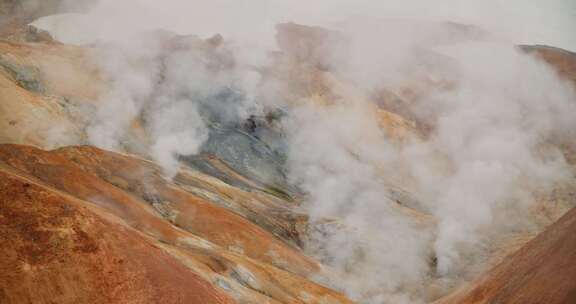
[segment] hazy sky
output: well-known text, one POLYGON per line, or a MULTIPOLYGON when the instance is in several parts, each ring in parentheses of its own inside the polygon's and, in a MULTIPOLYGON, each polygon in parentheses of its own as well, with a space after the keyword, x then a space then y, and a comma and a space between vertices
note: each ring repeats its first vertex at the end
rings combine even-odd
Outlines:
POLYGON ((536 43, 547 44, 576 50, 576 0, 443 0, 439 1, 421 0, 227 0, 168 0, 164 1, 152 0, 100 0, 98 6, 90 13, 79 18, 48 18, 39 23, 44 27, 52 28, 60 39, 71 41, 81 41, 87 37, 87 33, 93 33, 91 38, 110 39, 138 29, 163 28, 186 34, 198 34, 204 36, 220 33, 226 36, 235 36, 244 40, 255 40, 270 39, 273 32, 273 24, 285 21, 292 21, 309 24, 327 25, 345 21, 386 18, 405 19, 445 20, 477 24, 519 43, 536 43))

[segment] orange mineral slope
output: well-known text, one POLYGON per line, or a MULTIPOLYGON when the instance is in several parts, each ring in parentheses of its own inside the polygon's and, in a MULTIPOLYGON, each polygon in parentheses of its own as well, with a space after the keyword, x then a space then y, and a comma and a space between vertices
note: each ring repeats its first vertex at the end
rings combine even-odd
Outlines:
POLYGON ((445 299, 436 304, 481 304, 496 303, 519 304, 569 304, 576 303, 576 241, 576 209, 573 209, 546 230, 515 253, 511 255, 477 281, 466 288, 445 299))
POLYGON ((351 303, 343 295, 310 281, 306 276, 320 273, 319 265, 303 254, 294 240, 299 235, 295 227, 306 220, 294 210, 296 204, 256 190, 247 192, 191 169, 181 171, 175 182, 164 179, 159 168, 152 163, 136 157, 104 151, 91 147, 69 147, 51 151, 20 145, 0 145, 0 242, 8 246, 0 246, 0 303, 334 303, 351 303))
POLYGON ((5 245, 0 247, 0 303, 225 303, 235 303, 232 299, 157 246, 155 241, 128 227, 116 218, 89 206, 83 201, 56 191, 34 181, 0 169, 0 242, 5 245))

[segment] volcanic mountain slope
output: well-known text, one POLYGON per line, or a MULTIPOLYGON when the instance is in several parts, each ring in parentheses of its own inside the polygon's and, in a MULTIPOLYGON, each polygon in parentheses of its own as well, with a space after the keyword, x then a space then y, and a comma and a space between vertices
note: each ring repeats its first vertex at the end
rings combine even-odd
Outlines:
POLYGON ((95 69, 87 63, 87 49, 62 44, 53 40, 49 34, 30 26, 24 26, 0 39, 0 84, 2 91, 0 98, 0 123, 1 127, 0 140, 4 143, 21 143, 50 148, 85 142, 84 125, 78 114, 80 107, 91 107, 89 100, 94 100, 98 94, 101 82, 95 69))
POLYGON ((162 178, 158 167, 147 161, 90 147, 71 147, 48 152, 27 146, 3 145, 1 149, 1 197, 2 243, 12 245, 1 247, 3 257, 0 284, 2 303, 233 303, 349 303, 343 295, 309 281, 306 276, 320 272, 319 265, 301 253, 297 245, 300 229, 305 229, 305 217, 295 212, 295 204, 264 193, 244 191, 227 185, 197 171, 186 169, 180 172, 173 184, 162 178))
MULTIPOLYGON (((30 145, 4 145, 0 146, 2 244, 12 244, 0 248, 3 257, 0 277, 1 303, 345 303, 351 302, 344 295, 313 282, 308 277, 322 277, 323 267, 303 253, 308 217, 300 212, 298 194, 280 185, 271 186, 249 176, 260 168, 238 164, 262 163, 259 159, 240 161, 221 150, 227 145, 250 151, 264 144, 240 128, 220 131, 202 155, 186 160, 193 167, 185 167, 171 180, 164 179, 161 168, 152 162, 133 156, 110 152, 87 146, 65 146, 85 142, 84 125, 77 112, 90 105, 85 100, 94 100, 102 81, 87 62, 84 49, 59 44, 29 26, 1 41, 1 119, 5 126, 0 133, 1 142, 30 145), (32 146, 63 149, 47 151, 32 146)), ((272 156, 262 157, 266 161, 273 161, 272 156)))
MULTIPOLYGON (((576 210, 572 209, 556 222, 516 252, 508 256, 505 260, 462 291, 456 292, 454 297, 449 297, 446 303, 576 303, 576 270, 573 261, 576 256, 576 210)), ((552 66, 562 78, 576 85, 576 53, 548 46, 522 46, 522 49, 538 57, 552 66)), ((573 143, 569 143, 565 146, 565 157, 574 164, 574 150, 573 143)))
MULTIPOLYGON (((281 167, 281 155, 268 146, 280 137, 271 126, 271 117, 253 117, 241 124, 214 128, 200 155, 181 159, 186 165, 171 179, 164 177, 163 170, 144 153, 136 155, 111 152, 87 146, 85 113, 93 109, 98 96, 106 88, 101 76, 86 58, 90 48, 69 46, 53 41, 48 34, 29 27, 12 26, 9 34, 0 39, 0 126, 0 242, 0 303, 352 303, 343 294, 314 282, 310 278, 321 278, 327 269, 304 253, 309 217, 302 212, 299 192, 288 185, 281 167)), ((286 99, 293 103, 314 103, 321 107, 357 99, 375 98, 370 104, 383 133, 398 141, 426 136, 426 125, 404 107, 423 90, 448 84, 419 78, 398 91, 383 91, 367 98, 332 74, 330 63, 324 62, 331 45, 344 43, 342 35, 319 28, 285 23, 279 26, 277 38, 280 49, 273 64, 260 70, 263 75, 287 83, 286 99)), ((548 230, 505 260, 475 284, 447 299, 445 303, 530 303, 529 297, 539 303, 571 303, 574 270, 568 262, 573 256, 574 210, 548 230)), ((523 46, 524 50, 534 53, 553 66, 566 79, 576 80, 576 58, 575 54, 552 48, 523 46)), ((188 37, 172 37, 169 49, 183 47, 200 48, 209 55, 222 44, 220 36, 205 40, 188 37)), ((134 141, 144 146, 148 143, 142 121, 139 116, 133 123, 134 141)), ((417 219, 433 222, 425 215, 399 203, 399 207, 417 219)), ((427 53, 421 56, 424 63, 435 54, 427 53)), ((134 153, 142 151, 126 145, 125 150, 134 153)), ((554 221, 564 209, 548 217, 554 221)), ((466 28, 458 27, 458 32, 465 36, 466 28)), ((568 147, 566 156, 574 155, 568 147)))
POLYGON ((553 47, 545 46, 530 46, 527 45, 519 47, 528 53, 533 54, 551 65, 556 69, 560 76, 572 82, 576 83, 576 53, 553 47))
POLYGON ((558 221, 515 253, 511 255, 476 282, 441 301, 437 304, 453 304, 505 303, 523 304, 534 303, 576 303, 576 265, 574 261, 576 254, 576 209, 569 212, 558 221))
MULTIPOLYGON (((576 257, 576 209, 572 209, 544 231, 516 251, 506 257, 489 271, 473 282, 436 303, 441 304, 520 303, 526 304, 537 303, 576 303, 576 266, 573 262, 576 257)), ((556 48, 543 46, 524 46, 520 48, 552 65, 562 78, 570 82, 576 82, 576 54, 556 48)), ((566 157, 573 162, 573 150, 568 147, 566 157)))
MULTIPOLYGON (((195 170, 184 168, 171 183, 162 178, 160 168, 150 162, 131 156, 108 152, 91 147, 69 147, 51 151, 20 145, 1 145, 0 150, 0 221, 2 243, 11 246, 1 246, 2 256, 0 282, 2 303, 308 303, 350 303, 344 296, 307 280, 306 276, 319 271, 318 265, 300 252, 298 239, 305 235, 306 217, 295 210, 298 204, 255 190, 249 192, 233 187, 195 170)), ((440 303, 491 303, 495 299, 505 303, 571 303, 574 287, 572 260, 576 252, 574 248, 574 210, 484 276, 466 292, 462 291, 440 303)))
POLYGON ((233 303, 232 299, 203 279, 157 245, 149 238, 137 232, 109 214, 90 207, 84 202, 8 170, 0 172, 0 221, 1 241, 5 244, 1 248, 2 255, 0 283, 0 302, 6 303, 233 303))

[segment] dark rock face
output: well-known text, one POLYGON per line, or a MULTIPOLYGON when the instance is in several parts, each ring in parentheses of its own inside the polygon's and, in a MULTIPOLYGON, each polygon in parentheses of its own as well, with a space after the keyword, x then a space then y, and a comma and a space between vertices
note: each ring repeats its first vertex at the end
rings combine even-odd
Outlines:
MULTIPOLYGON (((238 128, 215 129, 211 130, 209 139, 202 148, 202 152, 206 154, 215 156, 225 162, 236 171, 248 178, 257 182, 262 189, 284 189, 289 192, 283 165, 284 165, 283 151, 274 150, 257 136, 256 129, 252 134, 238 128)), ((271 130, 263 128, 258 128, 259 134, 268 133, 268 140, 273 144, 279 146, 283 145, 281 134, 275 133, 271 130)))
POLYGON ((39 69, 35 67, 31 66, 27 66, 18 64, 12 61, 8 58, 0 55, 0 69, 4 69, 13 79, 20 87, 27 90, 32 92, 41 94, 45 92, 39 69))
POLYGON ((279 125, 282 114, 280 110, 272 112, 264 117, 251 115, 246 119, 242 119, 236 108, 240 107, 241 99, 240 95, 233 95, 229 92, 214 97, 213 102, 200 103, 200 111, 210 129, 208 140, 202 145, 200 156, 182 156, 181 159, 188 164, 208 174, 215 176, 232 185, 246 189, 260 189, 289 199, 298 194, 298 190, 288 184, 285 169, 287 146, 282 129, 279 125), (224 163, 231 171, 221 170, 205 160, 215 158, 224 163), (229 175, 232 171, 244 177, 249 183, 229 175))
MULTIPOLYGON (((235 83, 234 78, 227 76, 236 72, 235 58, 219 35, 205 40, 194 36, 170 36, 165 33, 164 54, 159 59, 161 70, 156 90, 160 96, 169 96, 194 106, 209 131, 208 139, 201 148, 201 156, 180 155, 181 159, 191 165, 236 186, 246 189, 260 189, 287 197, 291 197, 293 192, 287 184, 283 166, 286 151, 284 139, 279 124, 279 111, 273 111, 263 117, 248 114, 252 111, 247 105, 245 92, 235 83), (203 85, 185 85, 175 91, 172 82, 176 76, 172 70, 175 64, 184 55, 187 61, 193 62, 194 68, 203 72, 188 81, 197 81, 203 85), (225 172, 204 160, 215 157, 230 170, 225 172), (232 171, 246 178, 249 182, 229 177, 232 171)), ((153 118, 154 114, 164 106, 160 101, 146 104, 144 111, 144 128, 153 118), (146 119, 148 113, 151 118, 146 119)))

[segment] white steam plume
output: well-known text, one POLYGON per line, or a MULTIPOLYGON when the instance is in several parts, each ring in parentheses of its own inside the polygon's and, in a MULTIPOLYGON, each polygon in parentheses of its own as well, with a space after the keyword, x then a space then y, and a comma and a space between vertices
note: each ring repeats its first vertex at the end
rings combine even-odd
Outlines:
MULTIPOLYGON (((306 205, 317 228, 312 234, 311 250, 335 271, 328 281, 362 303, 422 303, 437 297, 431 286, 438 285, 441 291, 469 278, 469 265, 486 263, 484 249, 496 235, 531 228, 529 210, 538 194, 550 192, 555 184, 570 178, 570 169, 559 150, 548 143, 551 138, 565 138, 575 126, 575 90, 559 79, 550 67, 515 49, 516 43, 538 43, 576 49, 574 37, 574 5, 572 1, 488 1, 476 2, 452 0, 437 2, 418 0, 403 1, 347 0, 291 1, 284 0, 202 1, 102 0, 91 14, 41 21, 64 41, 105 44, 101 68, 112 89, 102 96, 94 123, 89 129, 91 143, 117 149, 134 119, 141 114, 146 119, 152 139, 151 154, 173 174, 177 168, 176 155, 195 153, 207 135, 197 110, 206 95, 224 85, 254 83, 254 74, 244 67, 263 62, 266 52, 273 49, 273 25, 284 20, 335 28, 351 39, 346 50, 334 49, 333 76, 353 86, 355 98, 345 95, 342 101, 328 107, 309 103, 291 108, 284 127, 289 141, 288 163, 291 179, 307 192, 306 205), (194 53, 165 53, 163 39, 131 38, 133 34, 162 27, 183 34, 198 34, 204 37, 219 33, 243 43, 235 58, 240 61, 231 75, 211 74, 194 53), (427 135, 398 144, 381 130, 373 104, 367 101, 382 88, 408 99, 403 106, 418 120, 430 127, 427 135), (467 23, 476 26, 470 35, 456 35, 444 21, 467 23), (395 188, 403 188, 415 198, 406 207, 397 204, 395 188)), ((284 98, 273 89, 262 91, 275 105, 284 98)), ((278 84, 261 79, 263 88, 275 88, 278 84)))
MULTIPOLYGON (((218 35, 208 40, 203 40, 195 36, 177 36, 163 31, 153 31, 142 33, 136 33, 121 40, 96 45, 91 52, 109 89, 101 95, 87 128, 88 139, 89 143, 111 150, 131 149, 148 154, 161 164, 168 176, 173 176, 179 168, 178 156, 196 154, 208 136, 206 121, 199 113, 199 107, 212 108, 220 107, 212 104, 220 90, 236 87, 249 89, 251 82, 251 71, 240 71, 235 68, 234 55, 228 52, 228 48, 218 35), (139 134, 139 128, 143 128, 148 137, 139 134)), ((233 109, 227 109, 223 106, 215 112, 231 112, 227 115, 219 114, 226 120, 235 108, 240 116, 245 105, 241 104, 233 109)), ((242 102, 249 101, 248 95, 242 102)))
MULTIPOLYGON (((411 106, 418 115, 435 127, 426 139, 405 143, 398 148, 383 136, 374 135, 379 131, 374 112, 368 103, 357 102, 324 108, 306 107, 294 111, 292 119, 287 125, 291 152, 289 156, 292 176, 309 194, 309 210, 321 227, 320 238, 314 240, 314 251, 336 268, 339 286, 363 303, 414 303, 419 299, 430 299, 436 296, 424 287, 434 280, 449 287, 466 279, 470 266, 486 263, 484 248, 499 234, 528 229, 531 225, 529 213, 538 194, 549 193, 556 184, 571 178, 570 168, 560 151, 545 144, 550 138, 571 136, 576 123, 572 118, 576 115, 576 95, 568 83, 559 79, 551 68, 514 48, 512 44, 472 41, 435 49, 444 56, 437 64, 448 63, 448 68, 438 71, 423 69, 419 72, 447 78, 448 86, 427 89, 411 106), (434 217, 436 225, 420 226, 420 215, 398 212, 387 181, 404 181, 396 186, 404 187, 419 198, 415 208, 434 217), (323 218, 340 218, 345 231, 333 227, 325 228, 323 218)), ((379 49, 367 46, 375 42, 361 40, 356 43, 369 43, 356 47, 363 56, 355 56, 345 69, 347 76, 359 75, 359 87, 369 87, 368 80, 385 85, 410 81, 411 74, 401 72, 419 59, 410 55, 413 47, 426 47, 415 41, 398 47, 394 55, 403 59, 390 61, 366 50, 379 49)))

